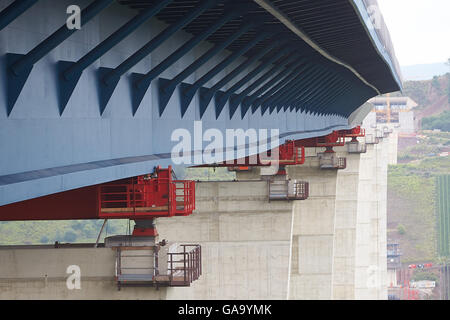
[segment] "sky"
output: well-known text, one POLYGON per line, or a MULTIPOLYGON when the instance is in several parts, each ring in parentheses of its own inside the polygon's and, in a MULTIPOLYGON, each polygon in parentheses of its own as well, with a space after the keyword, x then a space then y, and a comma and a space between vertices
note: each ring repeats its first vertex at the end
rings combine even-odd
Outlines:
POLYGON ((397 58, 401 66, 446 62, 450 57, 450 0, 378 0, 381 11, 390 32, 397 58))

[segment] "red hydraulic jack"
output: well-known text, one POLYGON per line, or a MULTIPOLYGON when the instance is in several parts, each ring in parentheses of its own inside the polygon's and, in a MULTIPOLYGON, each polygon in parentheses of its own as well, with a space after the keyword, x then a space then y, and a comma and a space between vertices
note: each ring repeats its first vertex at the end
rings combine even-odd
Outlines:
POLYGON ((136 221, 135 219, 135 225, 133 231, 132 236, 137 237, 135 236, 146 237, 157 237, 158 235, 155 224, 153 219, 144 219, 146 220, 141 219, 137 219, 136 221))

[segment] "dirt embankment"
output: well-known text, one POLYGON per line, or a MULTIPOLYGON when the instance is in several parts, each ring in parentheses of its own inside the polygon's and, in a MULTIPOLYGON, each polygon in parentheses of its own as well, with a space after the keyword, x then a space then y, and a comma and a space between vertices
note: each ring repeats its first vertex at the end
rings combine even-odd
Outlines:
POLYGON ((415 114, 417 121, 421 121, 422 118, 437 115, 441 113, 446 110, 450 110, 450 105, 448 101, 448 97, 446 96, 439 96, 441 97, 436 97, 436 99, 433 104, 430 105, 419 111, 415 114))
POLYGON ((437 115, 450 108, 450 74, 446 74, 446 75, 438 77, 428 81, 413 82, 409 82, 404 85, 408 87, 409 96, 419 104, 418 108, 415 111, 416 120, 420 122, 422 118, 437 115))

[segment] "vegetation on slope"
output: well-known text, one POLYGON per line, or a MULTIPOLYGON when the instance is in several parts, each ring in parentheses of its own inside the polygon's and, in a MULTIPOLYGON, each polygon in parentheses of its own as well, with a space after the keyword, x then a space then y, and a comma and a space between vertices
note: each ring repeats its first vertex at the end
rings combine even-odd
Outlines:
POLYGON ((429 117, 426 117, 422 119, 422 129, 427 129, 431 130, 438 129, 440 130, 449 132, 450 130, 450 110, 447 110, 442 113, 438 115, 429 117))
POLYGON ((409 162, 423 159, 436 156, 443 152, 447 151, 450 147, 450 132, 424 132, 424 134, 417 137, 419 143, 416 145, 409 146, 398 152, 398 161, 403 163, 404 162, 409 162))
MULTIPOLYGON (((74 220, 72 221, 26 221, 0 222, 0 245, 46 244, 54 243, 57 241, 61 243, 91 243, 95 242, 104 220, 74 220)), ((105 236, 109 236, 115 234, 127 234, 128 230, 128 220, 109 220, 102 234, 101 243, 105 236)))
POLYGON ((399 241, 403 253, 402 262, 407 263, 430 261, 438 261, 435 206, 435 195, 436 191, 435 176, 450 173, 450 162, 448 157, 440 157, 436 154, 441 146, 450 142, 450 133, 437 133, 427 132, 418 145, 411 147, 399 154, 399 158, 409 155, 412 161, 406 164, 400 164, 389 167, 388 176, 388 238, 399 241))
POLYGON ((420 110, 432 105, 440 97, 445 95, 450 102, 450 72, 442 76, 435 76, 432 80, 414 81, 405 81, 403 85, 403 93, 398 92, 392 96, 405 96, 409 97, 415 101, 418 105, 417 109, 420 110))
MULTIPOLYGON (((404 82, 404 89, 402 93, 398 92, 391 95, 394 96, 407 96, 414 100, 418 105, 415 109, 415 117, 419 120, 419 124, 424 119, 434 116, 437 117, 444 112, 450 110, 450 72, 442 76, 435 76, 432 80, 420 81, 408 81, 404 82)), ((435 129, 448 130, 449 122, 449 118, 446 116, 445 121, 436 119, 425 120, 426 125, 422 129, 435 129)))
POLYGON ((403 204, 401 208, 396 207, 389 211, 389 220, 395 223, 389 227, 395 227, 397 228, 389 231, 388 237, 399 241, 403 253, 402 260, 404 263, 428 260, 434 261, 436 257, 436 246, 434 204, 434 178, 418 175, 415 171, 411 171, 406 165, 390 166, 388 180, 388 201, 393 200, 398 203, 403 204))

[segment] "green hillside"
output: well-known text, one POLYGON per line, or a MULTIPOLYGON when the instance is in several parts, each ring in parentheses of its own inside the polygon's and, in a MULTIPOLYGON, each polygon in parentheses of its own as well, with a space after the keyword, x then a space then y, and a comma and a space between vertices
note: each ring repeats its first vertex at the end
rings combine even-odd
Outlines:
POLYGON ((398 93, 393 96, 408 96, 418 103, 418 107, 414 109, 416 118, 419 122, 423 130, 433 130, 438 129, 443 132, 422 131, 418 137, 418 144, 399 150, 398 161, 402 163, 395 166, 390 166, 388 173, 388 238, 399 241, 403 252, 402 261, 406 263, 411 262, 422 262, 427 260, 438 261, 441 257, 437 246, 442 240, 438 232, 442 216, 436 214, 439 202, 438 195, 441 191, 435 181, 441 176, 450 174, 450 162, 449 157, 439 157, 439 154, 449 150, 450 142, 450 73, 426 81, 408 81, 404 83, 404 90, 402 94, 398 93))
POLYGON ((422 129, 429 130, 434 130, 436 129, 448 132, 450 132, 450 110, 447 110, 438 115, 428 117, 424 117, 422 120, 422 129))
POLYGON ((437 228, 438 222, 436 214, 436 197, 438 190, 436 186, 436 178, 442 175, 450 174, 450 162, 448 157, 440 157, 430 152, 438 152, 441 145, 450 143, 450 133, 429 133, 422 133, 425 137, 418 145, 409 148, 399 154, 399 159, 409 156, 409 163, 390 166, 388 173, 388 239, 399 241, 403 254, 402 259, 404 263, 429 261, 437 261, 439 257, 437 245, 438 239, 437 228))
MULTIPOLYGON (((49 244, 57 241, 61 243, 74 243, 72 242, 84 243, 95 242, 104 220, 75 220, 73 221, 34 221, 0 222, 0 245, 42 244, 49 244)), ((115 234, 127 234, 128 230, 128 220, 109 220, 102 235, 102 241, 105 236, 109 236, 115 234)))

